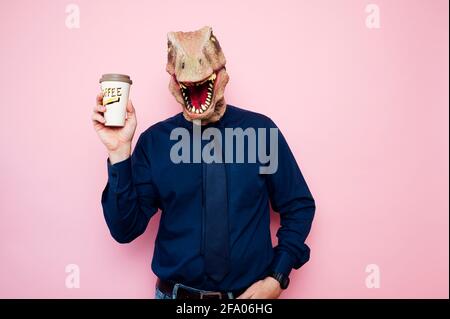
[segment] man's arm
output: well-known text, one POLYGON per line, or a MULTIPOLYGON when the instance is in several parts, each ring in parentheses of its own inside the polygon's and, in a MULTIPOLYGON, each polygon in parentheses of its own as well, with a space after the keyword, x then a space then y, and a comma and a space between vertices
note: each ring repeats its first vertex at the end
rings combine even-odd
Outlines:
POLYGON ((150 162, 144 150, 149 148, 149 140, 141 137, 137 143, 132 156, 124 160, 113 165, 108 161, 108 182, 102 194, 102 203, 105 219, 112 236, 118 243, 129 243, 144 232, 148 224, 149 220, 156 212, 158 207, 157 200, 157 195, 152 180, 150 162))
POLYGON ((273 174, 267 175, 267 182, 272 208, 280 214, 280 227, 277 233, 278 240, 278 244, 275 248, 275 256, 272 263, 271 270, 275 273, 281 273, 288 276, 292 268, 298 269, 308 261, 310 256, 310 250, 305 241, 310 231, 315 211, 315 202, 293 155, 283 135, 279 131, 278 148, 279 149, 278 158, 279 163, 278 170, 273 174))
POLYGON ((145 151, 150 149, 150 138, 144 139, 140 138, 131 157, 131 146, 137 123, 136 113, 131 100, 127 105, 127 117, 124 127, 111 127, 105 126, 104 113, 107 109, 102 104, 103 93, 99 93, 97 97, 95 106, 92 115, 92 121, 94 129, 107 150, 109 156, 108 163, 108 182, 102 194, 102 203, 105 219, 113 237, 120 243, 128 243, 144 232, 150 218, 157 210, 157 204, 155 190, 152 183, 151 168, 149 159, 145 151))
MULTIPOLYGON (((287 277, 293 268, 298 269, 309 260, 310 252, 309 247, 305 244, 305 240, 309 233, 314 215, 315 211, 315 203, 293 155, 283 135, 278 131, 278 168, 275 173, 266 175, 268 188, 271 204, 273 209, 280 214, 280 222, 281 226, 277 232, 278 244, 275 248, 275 254, 271 266, 271 273, 281 273, 287 277)), ((278 298, 282 291, 279 282, 270 276, 255 283, 246 290, 239 298, 242 299, 271 299, 278 298)), ((269 128, 277 128, 271 120, 269 128)))

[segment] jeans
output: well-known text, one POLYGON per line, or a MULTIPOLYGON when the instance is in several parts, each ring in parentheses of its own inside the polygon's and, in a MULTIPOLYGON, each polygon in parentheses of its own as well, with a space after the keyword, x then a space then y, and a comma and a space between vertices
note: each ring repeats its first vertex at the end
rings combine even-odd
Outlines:
POLYGON ((155 299, 173 299, 172 296, 170 296, 162 292, 160 289, 156 288, 155 293, 155 299))
MULTIPOLYGON (((171 295, 166 294, 156 287, 155 292, 155 299, 176 299, 177 295, 177 291, 179 287, 182 287, 184 289, 189 290, 195 292, 201 292, 206 293, 209 291, 201 290, 187 286, 180 284, 175 284, 174 288, 171 295)), ((235 296, 230 292, 228 295, 230 299, 234 299, 235 296)))

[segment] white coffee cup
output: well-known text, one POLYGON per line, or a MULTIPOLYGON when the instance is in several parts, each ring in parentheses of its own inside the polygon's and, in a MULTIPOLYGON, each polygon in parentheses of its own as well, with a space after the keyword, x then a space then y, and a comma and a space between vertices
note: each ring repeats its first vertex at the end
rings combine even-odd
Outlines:
POLYGON ((103 74, 100 80, 101 89, 104 94, 103 99, 103 104, 106 108, 106 112, 104 114, 105 122, 105 126, 116 126, 120 127, 125 125, 126 115, 126 108, 128 101, 129 93, 132 82, 128 75, 118 74, 103 74))

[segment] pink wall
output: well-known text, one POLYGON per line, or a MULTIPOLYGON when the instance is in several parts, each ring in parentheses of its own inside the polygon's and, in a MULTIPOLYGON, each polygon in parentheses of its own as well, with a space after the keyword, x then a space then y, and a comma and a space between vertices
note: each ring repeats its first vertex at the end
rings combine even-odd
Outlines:
POLYGON ((367 29, 365 6, 371 2, 362 0, 324 1, 159 1, 157 5, 147 1, 99 1, 73 0, 80 8, 80 29, 68 29, 65 24, 67 1, 22 1, 3 3, 0 18, 1 57, 0 62, 1 111, 3 119, 0 129, 2 155, 0 159, 0 297, 127 297, 148 298, 153 296, 155 278, 149 268, 158 218, 154 218, 144 235, 130 245, 117 245, 109 235, 100 207, 100 193, 106 181, 106 155, 91 126, 90 117, 101 73, 122 72, 131 75, 134 82, 131 95, 138 113, 138 131, 181 110, 167 90, 168 76, 165 72, 166 32, 170 30, 189 30, 211 24, 225 51, 231 80, 225 94, 229 103, 267 114, 280 126, 292 148, 317 201, 318 208, 312 233, 308 240, 312 250, 311 262, 292 275, 292 286, 283 296, 289 298, 345 298, 448 297, 449 246, 448 189, 448 1, 372 0, 380 9, 381 28, 367 29), (77 264, 80 269, 80 288, 69 289, 65 287, 66 264, 77 264), (366 288, 367 264, 377 264, 380 270, 381 288, 366 288))

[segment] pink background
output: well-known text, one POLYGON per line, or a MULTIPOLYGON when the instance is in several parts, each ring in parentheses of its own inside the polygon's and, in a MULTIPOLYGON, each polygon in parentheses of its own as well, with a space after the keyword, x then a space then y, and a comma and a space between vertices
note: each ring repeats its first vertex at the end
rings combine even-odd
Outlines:
MULTIPOLYGON (((0 63, 1 111, 3 118, 0 128, 2 155, 0 159, 0 297, 60 297, 64 298, 119 297, 153 298, 155 277, 149 269, 159 217, 153 218, 145 234, 129 245, 116 244, 110 236, 102 215, 100 195, 106 181, 106 152, 93 131, 90 119, 100 75, 107 72, 123 72, 131 75, 134 82, 131 95, 138 113, 138 134, 152 124, 179 112, 180 108, 167 90, 169 76, 165 72, 167 30, 194 30, 204 25, 212 25, 224 49, 231 80, 226 91, 227 102, 271 116, 285 134, 317 201, 317 215, 308 242, 312 249, 311 261, 293 274, 291 288, 283 294, 284 298, 448 298, 449 247, 448 148, 448 1, 374 0, 381 10, 381 29, 368 29, 365 24, 367 0, 326 1, 157 1, 75 1, 80 8, 80 29, 68 29, 65 24, 67 1, 30 1, 3 2, 0 17, 1 58, 0 63), (377 263, 381 272, 381 288, 371 290, 365 286, 365 266, 377 263), (65 285, 65 265, 73 263, 80 266, 80 289, 68 289, 65 285)), ((273 231, 279 221, 274 216, 273 231)))

